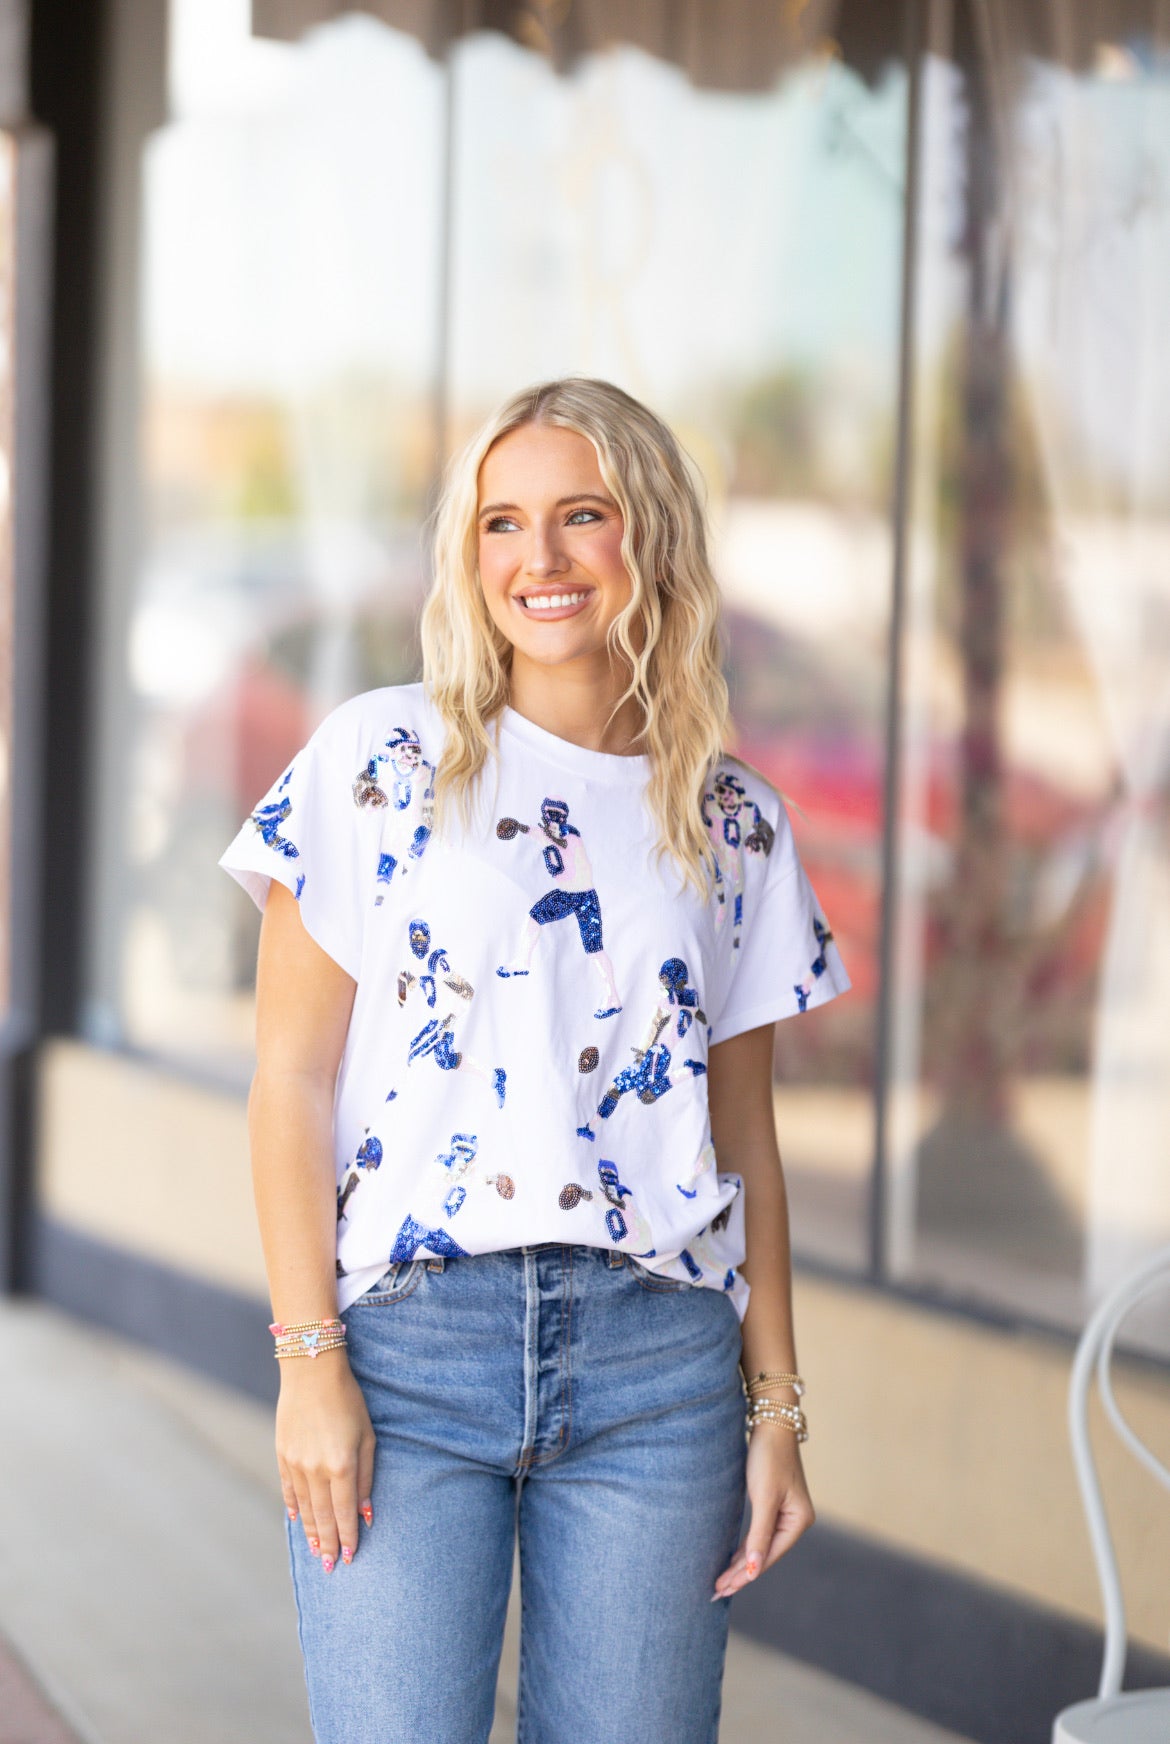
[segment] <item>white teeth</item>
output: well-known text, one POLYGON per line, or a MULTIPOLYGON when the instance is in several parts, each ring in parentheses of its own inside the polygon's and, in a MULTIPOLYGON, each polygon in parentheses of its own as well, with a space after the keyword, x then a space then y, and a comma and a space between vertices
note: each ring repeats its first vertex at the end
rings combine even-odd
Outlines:
POLYGON ((526 608, 530 610, 540 610, 557 609, 580 603, 586 597, 585 593, 575 593, 549 596, 523 596, 526 608))

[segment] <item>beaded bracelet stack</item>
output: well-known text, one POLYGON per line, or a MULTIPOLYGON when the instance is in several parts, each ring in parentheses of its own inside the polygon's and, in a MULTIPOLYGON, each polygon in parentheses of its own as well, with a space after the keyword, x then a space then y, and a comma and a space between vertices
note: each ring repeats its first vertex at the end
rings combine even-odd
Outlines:
POLYGON ((808 1440, 808 1429, 806 1417, 800 1405, 772 1397, 768 1390, 781 1387, 791 1389, 799 1400, 805 1392, 805 1384, 798 1374, 773 1371, 763 1371, 744 1383, 747 1402, 746 1427, 748 1437, 760 1422, 778 1423, 790 1429, 799 1443, 808 1440))
POLYGON ((342 1347, 346 1341, 346 1329, 341 1319, 333 1318, 293 1324, 271 1323, 269 1329, 275 1340, 274 1356, 277 1360, 299 1357, 315 1358, 324 1351, 342 1347))

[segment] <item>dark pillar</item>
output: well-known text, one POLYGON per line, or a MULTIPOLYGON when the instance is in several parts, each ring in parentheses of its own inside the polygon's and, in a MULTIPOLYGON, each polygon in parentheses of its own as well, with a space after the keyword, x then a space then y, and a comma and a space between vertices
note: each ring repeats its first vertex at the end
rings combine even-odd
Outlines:
POLYGON ((0 439, 11 467, 6 553, 0 572, 0 744, 5 754, 8 784, 0 789, 0 922, 8 947, 0 978, 0 1290, 27 1288, 36 1137, 36 1073, 40 1041, 50 1029, 72 1029, 79 982, 85 885, 88 719, 85 684, 91 565, 92 408, 96 357, 96 268, 101 20, 99 0, 0 0, 0 118, 16 168, 0 273, 7 275, 11 415, 0 439))
POLYGON ((40 749, 45 711, 45 590, 54 200, 54 137, 36 121, 30 91, 31 0, 4 0, 0 5, 0 474, 0 1290, 12 1290, 22 1283, 32 1175, 35 1052, 43 1020, 38 942, 42 925, 41 831, 42 797, 40 749))

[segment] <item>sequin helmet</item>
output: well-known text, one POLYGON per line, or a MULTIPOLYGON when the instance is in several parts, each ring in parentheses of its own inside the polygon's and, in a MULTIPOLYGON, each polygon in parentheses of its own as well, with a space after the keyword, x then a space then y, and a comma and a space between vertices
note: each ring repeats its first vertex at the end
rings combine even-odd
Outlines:
POLYGON ((734 800, 736 811, 746 796, 746 789, 737 776, 725 770, 718 773, 714 782, 715 794, 722 808, 726 808, 730 801, 734 800))
POLYGON ((405 751, 421 754, 421 743, 417 732, 406 726, 395 727, 385 742, 386 749, 395 757, 405 751))
POLYGON ((683 959, 676 957, 665 959, 659 970, 659 979, 673 1000, 678 999, 687 988, 687 965, 683 959))

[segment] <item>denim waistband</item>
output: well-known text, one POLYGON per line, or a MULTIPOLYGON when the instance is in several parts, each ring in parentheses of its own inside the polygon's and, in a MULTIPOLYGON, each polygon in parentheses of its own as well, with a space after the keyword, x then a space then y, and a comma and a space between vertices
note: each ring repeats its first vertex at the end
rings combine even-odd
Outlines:
MULTIPOLYGON (((605 1263, 612 1269, 623 1265, 627 1256, 620 1250, 604 1249, 596 1245, 584 1243, 572 1244, 547 1241, 539 1243, 493 1250, 489 1254, 478 1257, 520 1260, 529 1255, 556 1252, 582 1259, 595 1259, 605 1263)), ((433 1259, 428 1256, 420 1256, 432 1270, 440 1270, 451 1261, 447 1258, 433 1259)), ((474 1258, 470 1255, 461 1257, 474 1258)))

